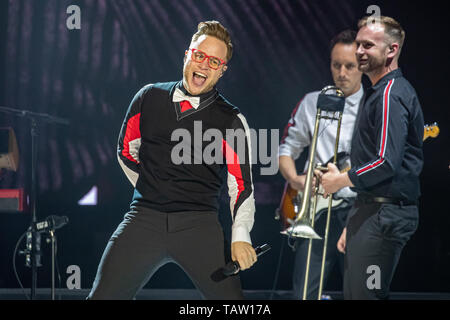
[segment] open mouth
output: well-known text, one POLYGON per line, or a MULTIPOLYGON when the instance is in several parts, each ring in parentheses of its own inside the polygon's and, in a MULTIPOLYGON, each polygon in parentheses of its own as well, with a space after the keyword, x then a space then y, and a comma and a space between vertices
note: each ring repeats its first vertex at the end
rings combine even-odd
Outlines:
POLYGON ((193 74, 192 81, 195 86, 203 86, 208 77, 207 76, 206 74, 199 72, 194 72, 193 74))

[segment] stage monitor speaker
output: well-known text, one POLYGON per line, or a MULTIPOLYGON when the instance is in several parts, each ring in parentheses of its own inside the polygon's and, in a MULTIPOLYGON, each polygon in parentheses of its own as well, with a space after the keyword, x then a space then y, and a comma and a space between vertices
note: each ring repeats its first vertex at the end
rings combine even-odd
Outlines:
POLYGON ((23 212, 27 211, 28 206, 27 205, 27 199, 24 189, 0 189, 0 212, 8 213, 12 213, 23 212))

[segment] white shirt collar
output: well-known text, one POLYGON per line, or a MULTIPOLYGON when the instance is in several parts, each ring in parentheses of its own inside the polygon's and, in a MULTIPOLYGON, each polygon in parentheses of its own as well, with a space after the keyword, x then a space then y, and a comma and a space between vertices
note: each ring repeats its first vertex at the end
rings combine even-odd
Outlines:
POLYGON ((362 83, 359 90, 353 94, 347 97, 346 98, 346 103, 347 103, 351 106, 353 106, 359 103, 360 99, 361 99, 364 92, 362 83))

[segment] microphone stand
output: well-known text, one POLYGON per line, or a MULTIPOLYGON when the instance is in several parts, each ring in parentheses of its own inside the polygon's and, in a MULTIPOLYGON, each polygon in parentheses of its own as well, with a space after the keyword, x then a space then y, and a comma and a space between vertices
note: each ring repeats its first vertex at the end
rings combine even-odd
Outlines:
POLYGON ((49 231, 49 232, 51 240, 52 263, 51 267, 52 273, 52 277, 51 296, 51 300, 55 300, 55 258, 56 254, 55 247, 55 238, 56 236, 54 231, 56 231, 53 229, 49 231))
POLYGON ((31 151, 32 155, 31 174, 31 192, 30 196, 31 218, 30 226, 31 234, 31 256, 30 258, 32 275, 31 284, 31 299, 36 300, 37 276, 37 268, 41 266, 40 259, 41 255, 40 248, 40 236, 36 230, 37 217, 36 212, 36 204, 37 194, 36 189, 37 181, 36 177, 37 161, 37 140, 39 135, 38 130, 38 124, 37 120, 40 120, 49 123, 68 125, 70 122, 64 119, 46 114, 11 108, 0 106, 0 111, 6 113, 13 114, 17 116, 28 118, 31 120, 30 133, 31 131, 31 151))
POLYGON ((36 188, 37 182, 36 178, 37 152, 37 141, 38 135, 37 124, 35 118, 31 118, 31 139, 32 143, 31 147, 32 151, 31 188, 31 195, 30 199, 31 205, 31 265, 32 274, 31 293, 31 299, 35 300, 36 295, 37 281, 37 268, 41 266, 40 259, 40 247, 37 246, 37 239, 39 235, 37 234, 36 229, 37 218, 36 213, 36 203, 37 193, 36 188))

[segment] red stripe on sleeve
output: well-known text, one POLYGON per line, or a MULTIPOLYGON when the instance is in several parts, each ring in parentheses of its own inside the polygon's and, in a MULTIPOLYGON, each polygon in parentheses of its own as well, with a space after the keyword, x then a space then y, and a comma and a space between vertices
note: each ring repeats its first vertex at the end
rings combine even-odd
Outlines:
POLYGON ((380 157, 383 157, 384 153, 385 146, 386 144, 387 132, 388 118, 387 120, 388 114, 389 96, 390 90, 393 80, 390 80, 385 91, 384 99, 383 118, 383 127, 382 140, 382 144, 380 150, 380 154, 379 152, 380 157))
POLYGON ((243 181, 239 158, 237 154, 230 146, 227 142, 228 141, 223 140, 223 151, 225 155, 228 172, 234 176, 236 178, 238 190, 238 195, 237 195, 235 203, 237 203, 237 199, 238 200, 241 193, 245 189, 244 185, 244 181, 243 181))
POLYGON ((382 159, 380 159, 374 163, 361 169, 357 171, 356 172, 357 175, 361 175, 359 174, 363 173, 368 170, 374 168, 384 162, 384 159, 380 158, 382 159))
POLYGON ((139 113, 129 119, 127 123, 126 130, 124 138, 123 145, 122 155, 131 161, 138 163, 138 161, 132 157, 130 153, 129 152, 129 142, 139 138, 141 137, 140 130, 140 113, 139 113))
POLYGON ((362 168, 356 171, 356 174, 359 175, 382 164, 384 161, 384 154, 386 146, 387 136, 388 121, 389 121, 388 117, 389 111, 389 99, 390 89, 394 80, 390 80, 386 87, 383 99, 383 116, 382 133, 381 137, 380 146, 379 159, 373 163, 362 168))

